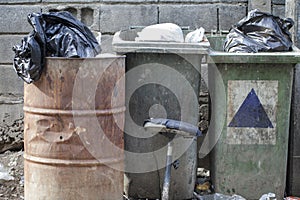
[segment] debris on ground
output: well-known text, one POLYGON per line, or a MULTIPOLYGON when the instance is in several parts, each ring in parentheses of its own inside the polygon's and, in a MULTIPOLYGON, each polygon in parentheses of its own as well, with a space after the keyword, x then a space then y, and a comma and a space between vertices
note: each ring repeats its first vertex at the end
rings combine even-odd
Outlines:
POLYGON ((198 200, 247 200, 243 197, 238 195, 233 195, 231 196, 218 193, 213 193, 215 194, 203 195, 195 194, 195 195, 197 199, 198 200))
POLYGON ((24 185, 23 156, 23 151, 19 151, 15 152, 11 151, 6 151, 5 153, 1 154, 0 155, 0 199, 3 200, 17 200, 24 199, 24 185))
MULTIPOLYGON (((3 153, 8 150, 13 151, 21 150, 23 147, 23 125, 24 127, 23 117, 19 119, 16 119, 13 121, 12 122, 0 123, 0 153, 3 153)), ((6 116, 5 116, 3 120, 6 120, 6 116)))
POLYGON ((267 193, 269 194, 265 194, 261 196, 259 200, 276 200, 276 195, 273 193, 267 193))
POLYGON ((1 162, 0 165, 0 184, 3 184, 5 181, 9 181, 14 180, 14 177, 10 175, 7 169, 6 170, 1 162))
MULTIPOLYGON (((204 168, 198 168, 197 171, 197 180, 194 192, 194 197, 198 200, 246 200, 245 198, 239 195, 235 194, 231 196, 218 193, 215 193, 213 185, 210 179, 210 171, 204 168)), ((261 196, 259 200, 276 200, 276 195, 273 193, 269 193, 261 196)), ((293 199, 287 199, 290 200, 295 200, 293 199)))
POLYGON ((204 168, 198 168, 197 171, 197 177, 195 189, 195 194, 200 195, 205 195, 212 194, 214 192, 212 182, 211 184, 210 175, 210 171, 204 168))
POLYGON ((296 197, 291 196, 287 197, 283 200, 300 200, 300 197, 296 197))
MULTIPOLYGON (((7 151, 4 153, 0 154, 0 200, 20 200, 24 199, 24 168, 23 151, 7 151)), ((198 168, 197 173, 197 184, 195 188, 194 196, 194 200, 247 200, 241 196, 237 195, 233 195, 231 196, 218 193, 214 193, 212 185, 209 178, 210 174, 209 170, 202 168, 198 168)), ((275 194, 273 193, 263 194, 260 200, 275 200, 275 194)), ((294 197, 290 196, 283 199, 286 200, 300 200, 300 197, 294 197)), ((122 200, 139 200, 129 198, 124 195, 122 200)))

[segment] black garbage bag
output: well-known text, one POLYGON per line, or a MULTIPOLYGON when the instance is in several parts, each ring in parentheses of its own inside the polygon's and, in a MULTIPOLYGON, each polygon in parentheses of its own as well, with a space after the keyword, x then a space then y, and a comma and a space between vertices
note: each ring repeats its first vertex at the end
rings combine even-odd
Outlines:
POLYGON ((15 55, 13 64, 16 72, 26 83, 31 83, 38 80, 42 73, 45 57, 79 57, 83 58, 88 57, 94 57, 100 53, 101 49, 95 37, 89 29, 85 25, 75 18, 68 12, 65 11, 61 12, 39 13, 32 13, 28 15, 28 21, 34 29, 28 36, 24 37, 20 45, 15 45, 13 48, 15 55))
POLYGON ((292 51, 292 44, 291 35, 289 30, 294 24, 293 20, 289 18, 285 19, 266 13, 260 11, 256 9, 249 12, 248 15, 231 28, 229 33, 226 38, 224 45, 224 51, 229 52, 269 52, 288 51, 292 51))

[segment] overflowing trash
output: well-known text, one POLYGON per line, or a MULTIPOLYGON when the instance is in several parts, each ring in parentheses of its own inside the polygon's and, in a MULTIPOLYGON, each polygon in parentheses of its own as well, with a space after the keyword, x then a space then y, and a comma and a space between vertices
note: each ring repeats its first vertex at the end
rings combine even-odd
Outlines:
POLYGON ((137 33, 138 37, 135 38, 135 41, 140 42, 164 42, 193 43, 198 43, 206 41, 207 42, 208 41, 205 35, 205 29, 202 27, 191 32, 189 32, 185 37, 182 28, 175 24, 171 23, 163 23, 161 24, 157 24, 148 26, 144 28, 139 32, 137 33))
POLYGON ((256 9, 249 12, 247 16, 233 26, 226 38, 224 46, 224 51, 229 52, 245 52, 249 53, 254 52, 270 52, 287 51, 291 51, 293 43, 292 44, 291 35, 289 30, 294 24, 293 20, 289 18, 285 19, 279 18, 281 17, 270 15, 272 14, 262 12, 256 9))
POLYGON ((39 13, 32 13, 28 15, 28 21, 34 29, 28 36, 24 37, 20 45, 16 45, 12 48, 15 53, 14 62, 14 67, 17 74, 27 83, 31 83, 39 79, 43 70, 45 57, 79 57, 83 58, 88 57, 94 57, 100 53, 101 49, 94 35, 85 25, 75 18, 68 12, 65 11, 61 12, 39 13))
POLYGON ((199 43, 205 41, 207 41, 207 39, 205 35, 205 29, 201 27, 202 28, 196 29, 197 30, 191 32, 186 35, 185 40, 186 43, 199 43))
POLYGON ((184 42, 184 38, 182 30, 178 25, 171 23, 163 23, 161 24, 157 24, 148 26, 142 29, 142 31, 137 33, 138 37, 135 40, 139 42, 144 41, 158 41, 177 42, 184 42))
MULTIPOLYGON (((247 200, 244 197, 237 194, 230 195, 226 194, 222 194, 217 192, 215 192, 214 187, 210 178, 210 171, 204 168, 198 168, 197 171, 197 179, 194 191, 194 195, 195 199, 192 200, 243 200, 247 200)), ((275 194, 270 192, 270 193, 264 194, 258 199, 260 200, 276 200, 276 196, 275 194)), ((286 200, 300 200, 299 198, 295 197, 287 197, 283 199, 286 200)))

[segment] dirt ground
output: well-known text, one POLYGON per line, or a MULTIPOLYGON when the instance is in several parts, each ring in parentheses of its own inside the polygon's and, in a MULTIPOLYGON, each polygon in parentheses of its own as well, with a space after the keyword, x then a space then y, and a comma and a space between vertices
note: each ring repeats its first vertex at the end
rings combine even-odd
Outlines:
POLYGON ((0 154, 0 200, 20 200, 24 199, 24 170, 23 166, 24 162, 23 156, 24 152, 22 151, 7 151, 4 153, 0 154))
POLYGON ((24 199, 24 180, 23 159, 23 151, 18 151, 14 152, 10 151, 6 151, 5 153, 0 154, 0 200, 20 200, 24 199))

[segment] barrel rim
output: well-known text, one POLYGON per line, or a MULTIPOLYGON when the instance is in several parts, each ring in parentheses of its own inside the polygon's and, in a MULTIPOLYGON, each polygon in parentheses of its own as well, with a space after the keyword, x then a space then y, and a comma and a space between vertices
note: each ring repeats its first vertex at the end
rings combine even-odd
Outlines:
POLYGON ((78 61, 91 60, 95 60, 112 59, 116 59, 123 58, 127 57, 124 55, 110 54, 112 55, 106 54, 99 54, 99 55, 95 57, 81 58, 72 57, 68 58, 64 57, 46 57, 46 60, 60 60, 60 61, 64 60, 68 61, 73 60, 78 61))
POLYGON ((62 115, 88 116, 91 115, 109 115, 113 114, 122 113, 126 111, 126 107, 125 106, 117 107, 109 109, 104 109, 98 110, 100 109, 88 110, 63 110, 57 109, 39 108, 27 106, 25 105, 23 108, 24 112, 29 113, 38 114, 57 115, 57 114, 62 115))
POLYGON ((92 159, 86 160, 81 159, 79 160, 60 159, 52 158, 46 158, 27 154, 29 153, 24 152, 24 160, 36 163, 41 163, 51 165, 70 165, 83 166, 102 165, 110 165, 122 162, 124 161, 124 156, 119 157, 105 158, 99 158, 91 160, 92 159))

